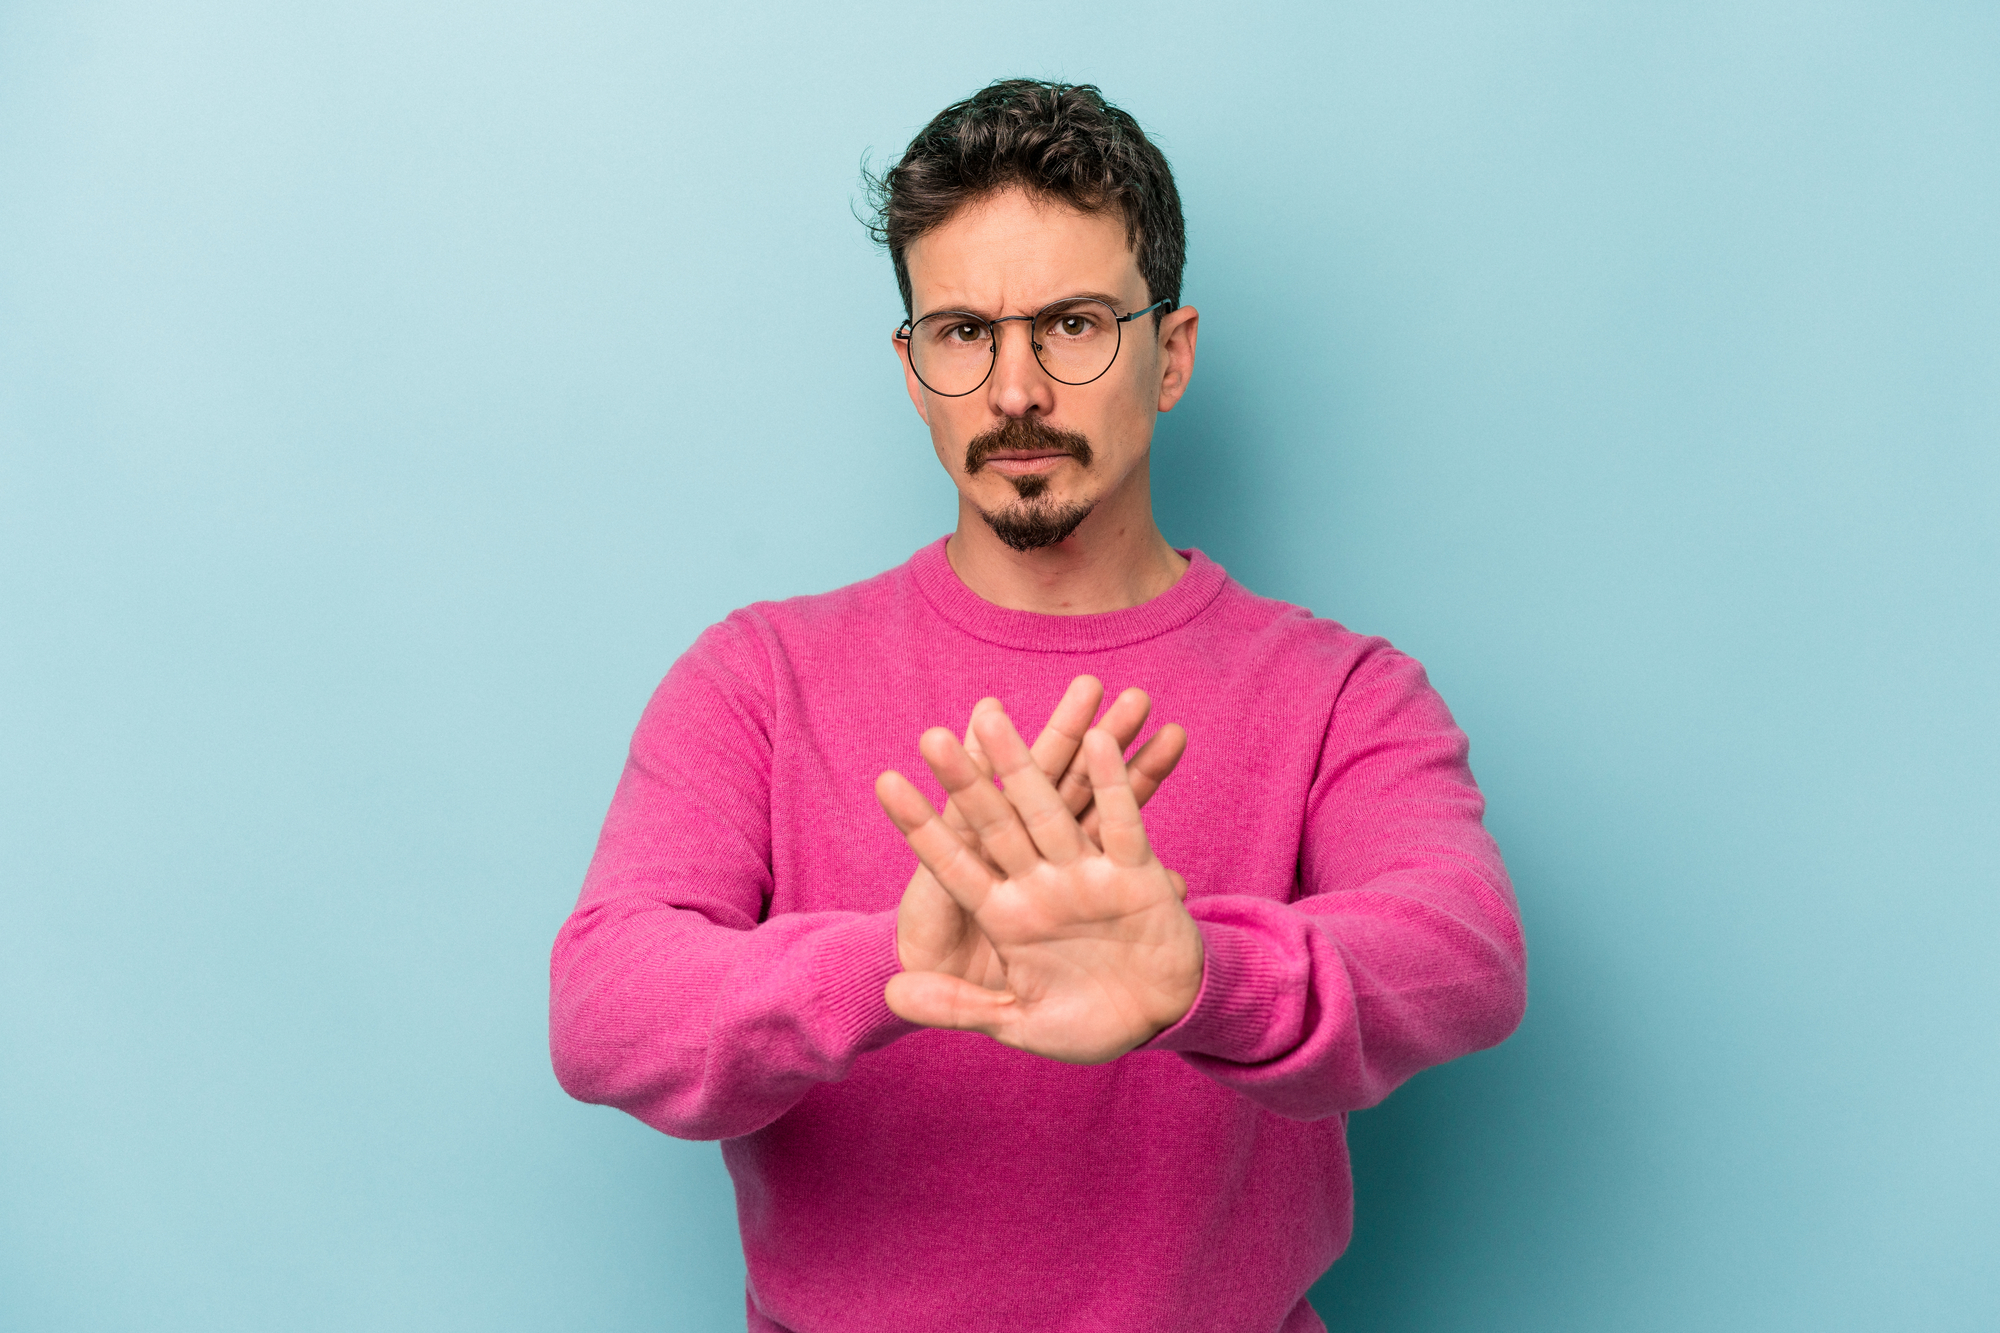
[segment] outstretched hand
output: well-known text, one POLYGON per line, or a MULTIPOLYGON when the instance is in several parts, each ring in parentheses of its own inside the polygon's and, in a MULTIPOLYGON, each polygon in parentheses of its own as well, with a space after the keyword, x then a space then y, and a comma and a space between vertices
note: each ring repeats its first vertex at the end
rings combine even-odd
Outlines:
POLYGON ((1186 885, 1152 853, 1120 742, 1102 728, 1091 728, 1081 739, 1082 766, 1097 817, 1093 840, 1001 709, 979 709, 970 731, 990 765, 990 771, 946 728, 934 728, 920 741, 921 752, 976 838, 976 846, 947 822, 906 778, 889 771, 877 783, 877 797, 933 876, 990 948, 997 988, 947 969, 909 969, 890 980, 885 999, 897 1015, 925 1026, 982 1031, 1005 1044, 1074 1063, 1106 1062, 1151 1038, 1186 1013, 1200 987, 1203 961, 1202 937, 1182 903, 1186 885))
MULTIPOLYGON (((938 882, 929 868, 920 863, 901 897, 897 918, 898 958, 905 971, 937 971, 997 990, 1005 987, 1004 972, 989 942, 970 916, 938 882)), ((1102 683, 1084 674, 1072 681, 1030 751, 1037 767, 1053 782, 1065 805, 1094 844, 1100 818, 1080 747, 1104 694, 1102 683)), ((1172 772, 1185 750, 1187 736, 1183 728, 1170 723, 1150 739, 1130 760, 1130 784, 1142 806, 1172 772)), ((1144 690, 1134 687, 1121 692, 1098 725, 1116 741, 1121 752, 1144 727, 1151 705, 1144 690)), ((977 733, 978 718, 990 711, 1002 711, 998 699, 986 698, 975 704, 963 746, 969 758, 989 779, 993 772, 977 733)), ((940 816, 974 853, 982 853, 977 836, 954 800, 948 800, 940 816)))

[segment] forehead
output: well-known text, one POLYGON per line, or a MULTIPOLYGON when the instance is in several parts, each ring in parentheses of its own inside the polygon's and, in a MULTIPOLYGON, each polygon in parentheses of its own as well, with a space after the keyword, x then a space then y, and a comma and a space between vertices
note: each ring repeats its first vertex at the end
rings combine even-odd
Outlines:
POLYGON ((1112 294, 1143 305, 1144 287, 1119 209, 1087 214, 1062 202, 1010 188, 975 200, 911 243, 905 251, 915 314, 946 308, 963 308, 982 314, 1025 313, 1060 297, 1085 292, 1112 294))

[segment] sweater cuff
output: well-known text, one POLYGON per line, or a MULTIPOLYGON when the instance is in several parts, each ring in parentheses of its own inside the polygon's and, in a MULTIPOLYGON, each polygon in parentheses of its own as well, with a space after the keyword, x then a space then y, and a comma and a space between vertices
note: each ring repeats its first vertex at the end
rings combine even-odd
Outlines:
POLYGON ((879 1048, 918 1028, 892 1013, 883 995, 888 981, 902 970, 896 944, 895 910, 857 917, 817 933, 813 966, 820 1007, 836 1048, 861 1053, 879 1048))
POLYGON ((1203 979, 1195 1000, 1183 1018, 1138 1048, 1204 1055, 1237 1063, 1254 1063, 1269 1057, 1270 1031, 1285 988, 1284 971, 1253 930, 1230 922, 1196 920, 1204 945, 1203 979))

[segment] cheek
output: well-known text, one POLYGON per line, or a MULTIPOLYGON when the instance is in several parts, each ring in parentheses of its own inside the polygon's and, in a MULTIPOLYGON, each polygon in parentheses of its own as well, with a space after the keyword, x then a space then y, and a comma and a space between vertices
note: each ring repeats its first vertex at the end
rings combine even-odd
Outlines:
POLYGON ((1098 405, 1094 421, 1088 426, 1080 426, 1095 445, 1101 439, 1107 452, 1123 458, 1144 450, 1150 439, 1156 417, 1156 394, 1144 393, 1128 382, 1122 384, 1098 405))
POLYGON ((1134 410, 1150 414, 1155 412, 1165 368, 1159 347, 1149 343, 1137 350, 1134 360, 1134 373, 1126 383, 1127 395, 1134 410))
POLYGON ((959 401, 932 399, 929 405, 927 424, 939 461, 954 475, 962 474, 966 445, 984 424, 975 414, 969 413, 959 401))

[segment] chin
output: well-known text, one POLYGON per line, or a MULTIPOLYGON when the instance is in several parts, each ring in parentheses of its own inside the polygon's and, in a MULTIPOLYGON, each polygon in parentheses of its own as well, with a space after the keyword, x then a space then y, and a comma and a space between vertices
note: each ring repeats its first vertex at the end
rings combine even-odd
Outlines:
POLYGON ((1000 540, 1014 550, 1024 552, 1054 547, 1067 540, 1092 512, 1093 504, 1044 495, 1031 500, 1016 499, 995 509, 979 508, 981 517, 1000 540))

